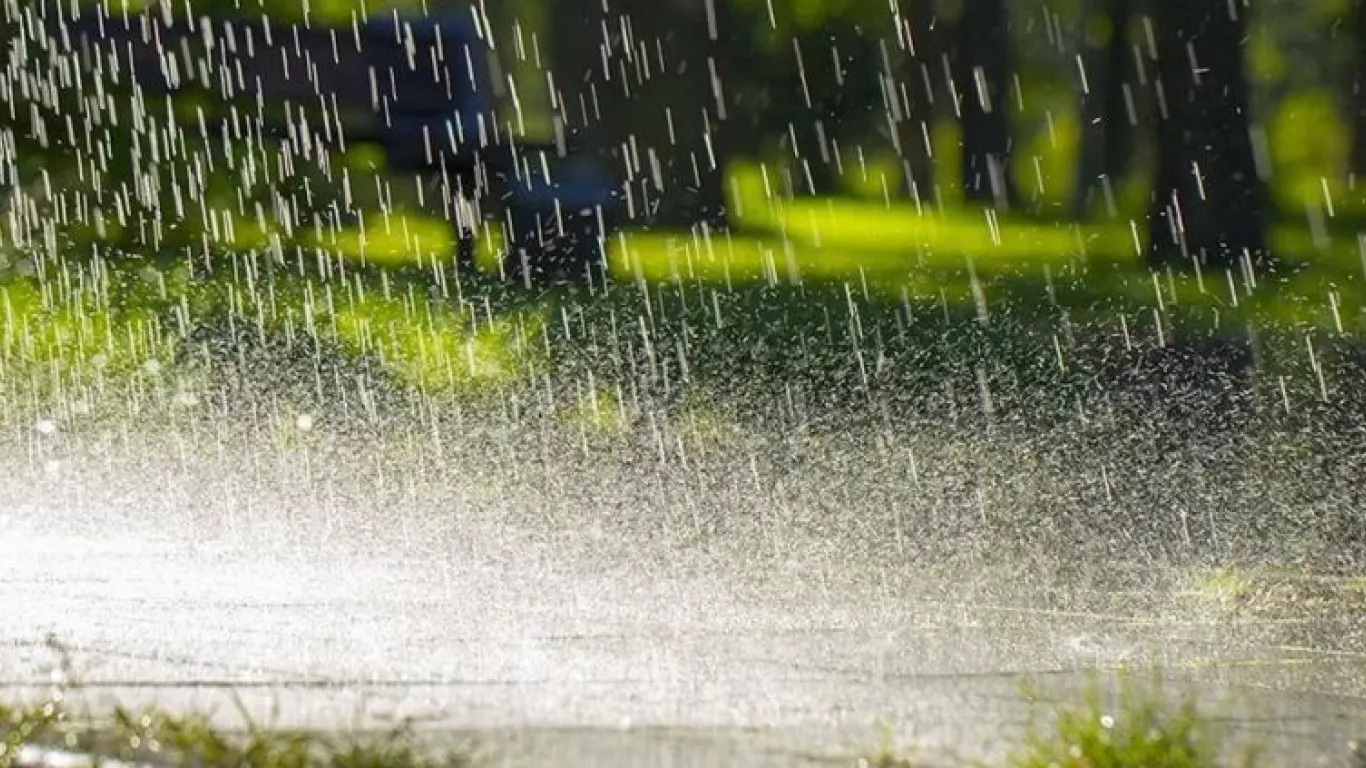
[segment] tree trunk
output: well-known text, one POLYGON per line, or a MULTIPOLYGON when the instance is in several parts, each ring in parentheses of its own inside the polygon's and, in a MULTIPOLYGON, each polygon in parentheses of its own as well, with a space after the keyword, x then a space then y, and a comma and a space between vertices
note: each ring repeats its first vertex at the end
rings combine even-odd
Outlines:
POLYGON ((794 164, 794 184, 796 191, 816 196, 834 196, 840 191, 841 181, 835 154, 838 146, 836 134, 843 117, 847 68, 845 57, 850 53, 848 31, 837 19, 817 29, 802 31, 793 38, 794 76, 789 86, 797 97, 793 103, 794 109, 784 110, 788 120, 788 140, 796 143, 787 148, 792 152, 794 164))
POLYGON ((1247 86, 1242 52, 1248 11, 1245 3, 1237 0, 1155 0, 1157 49, 1158 167, 1148 219, 1150 265, 1188 265, 1196 258, 1201 266, 1222 269, 1237 266, 1246 252, 1257 266, 1269 262, 1264 235, 1264 188, 1258 175, 1249 132, 1247 86))
POLYGON ((910 199, 926 202, 934 199, 933 154, 930 138, 940 89, 934 85, 943 81, 935 77, 935 67, 944 53, 943 26, 934 15, 932 4, 923 0, 911 0, 899 21, 898 40, 902 51, 897 64, 889 66, 884 79, 885 94, 892 108, 889 113, 894 121, 894 141, 903 165, 903 185, 900 192, 910 199))
POLYGON ((602 49, 608 16, 602 13, 600 4, 593 2, 551 2, 552 13, 551 70, 554 82, 552 97, 556 119, 562 131, 576 138, 583 147, 600 153, 610 143, 601 128, 599 104, 603 87, 602 49))
POLYGON ((1076 182, 1070 211, 1074 220, 1085 220, 1089 215, 1097 188, 1107 184, 1112 190, 1126 175, 1133 146, 1134 128, 1124 89, 1128 85, 1129 59, 1126 31, 1132 12, 1132 0, 1092 0, 1082 12, 1082 59, 1084 69, 1080 109, 1081 130, 1076 182), (1098 21, 1104 28, 1105 36, 1094 35, 1092 28, 1098 21))
POLYGON ((804 31, 796 36, 792 51, 791 79, 788 85, 792 108, 786 109, 788 141, 795 137, 796 145, 791 147, 796 165, 796 186, 799 191, 819 196, 839 194, 853 158, 849 150, 862 134, 871 132, 870 111, 882 107, 890 77, 879 47, 859 21, 851 18, 832 18, 814 29, 804 31))
POLYGON ((961 106, 962 142, 962 170, 965 201, 1007 208, 1015 203, 1017 196, 1010 167, 1011 140, 1006 97, 1010 84, 1008 41, 1008 14, 1004 0, 970 0, 963 4, 963 12, 959 22, 959 47, 954 83, 961 106))
POLYGON ((1354 63, 1353 84, 1353 135, 1350 162, 1350 171, 1358 183, 1366 183, 1366 0, 1356 0, 1353 4, 1352 31, 1354 63))
POLYGON ((556 1, 556 75, 564 103, 561 111, 571 131, 578 127, 589 147, 597 147, 613 172, 628 188, 628 223, 667 227, 690 227, 704 223, 717 228, 725 225, 724 165, 726 112, 722 34, 729 28, 717 15, 725 4, 706 0, 675 0, 663 3, 640 0, 610 0, 606 3, 581 3, 556 1))

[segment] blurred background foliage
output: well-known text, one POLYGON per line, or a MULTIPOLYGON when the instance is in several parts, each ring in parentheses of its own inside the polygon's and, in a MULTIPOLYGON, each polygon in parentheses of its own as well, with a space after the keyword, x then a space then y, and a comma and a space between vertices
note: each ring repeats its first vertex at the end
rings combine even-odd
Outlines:
MULTIPOLYGON (((26 217, 11 216, 1 235, 7 248, 34 236, 21 222, 54 221, 62 225, 41 234, 81 244, 99 241, 131 254, 166 253, 176 258, 210 243, 277 234, 295 239, 304 210, 334 229, 355 224, 355 213, 412 209, 422 195, 411 180, 380 181, 383 154, 364 146, 312 166, 280 167, 280 157, 248 145, 227 150, 240 157, 256 152, 260 166, 235 175, 220 165, 211 171, 187 160, 202 151, 224 156, 223 147, 194 147, 195 131, 186 131, 182 148, 138 129, 144 120, 192 125, 205 103, 189 93, 169 105, 128 99, 126 93, 36 86, 61 81, 61 45, 21 31, 45 4, 6 0, 4 64, 14 75, 0 113, 0 179, 11 211, 29 206, 26 217), (176 194, 187 172, 202 177, 203 201, 176 194), (341 169, 347 169, 352 212, 339 210, 341 169), (77 115, 105 116, 94 125, 72 125, 77 115), (98 183, 86 172, 93 162, 102 169, 98 183)), ((908 197, 903 170, 918 136, 888 118, 894 91, 920 76, 904 65, 906 40, 916 18, 930 20, 918 43, 934 58, 948 60, 939 46, 965 11, 963 0, 715 0, 708 5, 721 21, 722 80, 733 106, 725 153, 732 195, 745 168, 763 167, 778 195, 839 197, 881 202, 908 197), (801 164, 813 155, 810 133, 815 129, 840 149, 835 171, 822 174, 801 164)), ((1252 124, 1258 147, 1270 161, 1270 184, 1277 220, 1308 228, 1319 245, 1318 230, 1366 216, 1366 191, 1356 177, 1361 141, 1357 103, 1359 3, 1348 0, 1258 0, 1249 4, 1251 19, 1244 51, 1252 94, 1252 124)), ((1147 11, 1140 2, 1126 29, 1111 29, 1104 0, 1019 0, 1008 4, 1010 170, 1021 195, 1017 213, 1065 222, 1074 216, 1082 129, 1079 56, 1083 43, 1099 44, 1122 33, 1136 57, 1150 44, 1147 11)), ((560 66, 566 50, 587 46, 590 54, 615 33, 603 25, 597 38, 580 40, 581 30, 556 32, 556 20, 567 13, 595 19, 603 0, 523 0, 473 4, 459 0, 197 0, 189 5, 197 14, 268 14, 272 19, 344 25, 374 13, 468 13, 485 20, 501 65, 494 84, 503 119, 527 137, 546 138, 570 108, 552 93, 574 78, 560 66)), ((942 98, 923 114, 900 118, 925 119, 933 188, 915 191, 925 202, 952 208, 964 199, 959 163, 962 142, 955 108, 942 98)), ((1148 124, 1152 107, 1138 104, 1125 175, 1114 180, 1113 204, 1089 203, 1088 214, 1120 226, 1143 219, 1155 150, 1148 124)), ((114 13, 137 11, 140 0, 109 5, 114 13)), ((608 8, 640 11, 624 0, 608 8)), ((932 60, 928 77, 943 77, 932 60)))
MULTIPOLYGON (((616 163, 623 144, 661 140, 634 109, 584 72, 629 61, 620 51, 631 23, 652 24, 688 67, 716 66, 730 109, 719 157, 725 166, 731 233, 639 228, 609 243, 608 263, 618 282, 605 299, 596 289, 509 295, 500 281, 468 282, 452 274, 453 237, 421 183, 387 171, 382 150, 361 144, 291 163, 275 142, 205 140, 195 129, 200 111, 222 107, 202 93, 187 92, 171 100, 137 97, 124 86, 78 87, 64 73, 61 43, 32 33, 41 4, 0 0, 5 78, 0 78, 0 373, 17 373, 43 391, 60 392, 111 380, 113 371, 146 380, 169 358, 242 357, 244 347, 327 350, 343 359, 371 361, 423 391, 489 391, 517 378, 539 383, 548 370, 592 371, 584 402, 625 404, 640 370, 673 397, 679 376, 711 376, 724 387, 769 370, 779 390, 806 377, 823 397, 852 399, 894 379, 923 394, 949 381, 953 413, 991 380, 999 407, 1020 378, 1062 401, 1094 385, 1083 354, 1088 334, 1109 367, 1145 344, 1165 347, 1181 324, 1233 334, 1249 330, 1251 316, 1278 326, 1257 338, 1259 361, 1271 399, 1326 400, 1335 387, 1328 336, 1341 340, 1366 328, 1360 231, 1366 231, 1357 93, 1360 6, 1343 0, 1254 0, 1244 53, 1251 87, 1251 130, 1269 167, 1271 245, 1314 269, 1263 280, 1237 270, 1192 277, 1146 264, 1141 244, 1157 154, 1151 123, 1155 107, 1137 100, 1112 189, 1076 205, 1085 124, 1078 56, 1121 35, 1130 58, 1146 55, 1149 31, 1143 2, 1122 29, 1110 24, 1107 0, 1020 0, 1007 4, 1008 87, 1003 95, 1017 199, 999 210, 965 195, 963 134, 945 70, 966 0, 672 0, 573 0, 386 3, 383 12, 475 14, 499 56, 494 88, 500 117, 515 135, 544 139, 575 118, 585 84, 595 85, 615 138, 602 143, 616 163), (892 115, 889 90, 920 82, 929 71, 935 100, 892 115), (803 167, 820 132, 840 149, 823 172, 803 167), (717 41, 707 42, 707 24, 673 25, 671 14, 714 14, 717 41), (1295 360, 1301 375, 1292 381, 1265 361, 1295 360), (908 167, 924 186, 907 188, 908 167)), ((343 25, 380 11, 379 3, 344 0, 192 0, 194 12, 343 25)), ((485 273, 498 272, 499 231, 490 227, 477 255, 485 273)), ((670 90, 660 100, 683 111, 711 97, 670 90)), ((299 379, 310 388, 328 369, 305 359, 299 379)))

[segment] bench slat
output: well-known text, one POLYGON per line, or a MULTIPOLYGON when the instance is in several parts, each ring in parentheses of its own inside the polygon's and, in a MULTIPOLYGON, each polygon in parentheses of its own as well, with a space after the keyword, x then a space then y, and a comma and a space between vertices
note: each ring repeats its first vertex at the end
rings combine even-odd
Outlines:
POLYGON ((131 62, 136 83, 147 92, 161 94, 205 86, 228 100, 315 101, 322 95, 342 107, 390 109, 410 114, 446 114, 490 108, 489 86, 481 65, 487 55, 476 35, 456 18, 401 23, 397 34, 393 19, 382 19, 343 29, 272 24, 262 20, 230 19, 167 20, 157 13, 110 19, 96 8, 65 24, 76 47, 95 46, 107 56, 116 56, 121 71, 131 62))

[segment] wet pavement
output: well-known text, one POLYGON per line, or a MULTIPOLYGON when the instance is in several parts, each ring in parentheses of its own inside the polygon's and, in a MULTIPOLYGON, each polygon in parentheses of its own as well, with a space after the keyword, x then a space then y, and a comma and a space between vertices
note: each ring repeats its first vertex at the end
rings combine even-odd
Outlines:
MULTIPOLYGON (((1343 764, 1347 742, 1366 731, 1365 658, 1353 649, 1295 645, 1299 630, 1185 614, 1061 612, 962 597, 892 594, 886 584, 800 584, 777 575, 764 586, 718 570, 669 572, 608 557, 599 560, 472 529, 442 555, 267 551, 228 542, 45 531, 33 516, 12 517, 0 534, 6 556, 0 560, 0 674, 6 688, 35 692, 47 685, 59 654, 92 701, 154 702, 173 709, 212 708, 233 726, 237 696, 260 721, 283 725, 375 727, 411 716, 425 729, 478 742, 495 764, 652 765, 795 765, 874 750, 888 734, 926 756, 998 757, 1030 719, 1022 686, 1060 697, 1077 694, 1093 669, 1160 664, 1179 685, 1196 684, 1205 709, 1295 765, 1343 764)), ((1327 636, 1350 638, 1351 626, 1327 636)))

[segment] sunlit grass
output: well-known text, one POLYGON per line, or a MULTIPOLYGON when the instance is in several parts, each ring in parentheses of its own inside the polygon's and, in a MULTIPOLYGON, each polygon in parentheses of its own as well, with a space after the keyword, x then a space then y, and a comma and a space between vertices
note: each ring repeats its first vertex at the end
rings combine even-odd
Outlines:
POLYGON ((277 729, 261 725, 239 700, 233 697, 239 719, 237 729, 224 728, 222 720, 201 712, 175 713, 154 706, 133 708, 117 704, 98 711, 83 702, 81 682, 74 673, 67 649, 53 636, 45 641, 55 658, 49 687, 41 696, 0 699, 0 767, 101 764, 88 757, 119 760, 136 765, 188 765, 233 768, 462 768, 476 764, 468 750, 444 748, 421 742, 409 720, 377 733, 277 729))
POLYGON ((1208 613, 1211 617, 1227 619, 1242 616, 1274 615, 1279 617, 1313 615, 1329 613, 1338 617, 1359 616, 1366 614, 1366 577, 1326 573, 1315 573, 1296 568, 1263 566, 1255 567, 1226 566, 1195 571, 1185 584, 1184 595, 1192 609, 1208 613))
POLYGON ((1124 226, 1100 225, 1083 227, 1067 224, 1045 225, 1002 217, 988 210, 957 206, 938 209, 900 200, 889 202, 834 198, 784 197, 777 191, 776 181, 764 167, 742 165, 731 171, 731 205, 736 222, 746 227, 766 229, 820 249, 827 249, 836 262, 865 264, 864 260, 882 254, 972 255, 985 261, 1020 259, 1057 260, 1092 253, 1112 255, 1133 249, 1131 234, 1124 226))
MULTIPOLYGON (((419 739, 409 721, 373 734, 281 729, 263 726, 235 699, 241 728, 226 729, 222 717, 212 718, 200 712, 177 713, 153 707, 131 708, 116 704, 97 712, 82 703, 80 686, 64 662, 52 676, 57 682, 45 693, 30 700, 0 700, 0 767, 25 764, 70 764, 88 754, 138 763, 259 768, 362 768, 428 768, 483 765, 468 747, 454 749, 419 739)), ((1165 695, 1159 677, 1143 686, 1121 673, 1113 690, 1103 690, 1098 676, 1092 676, 1074 698, 1053 702, 1025 689, 1031 709, 1031 726, 1001 764, 1013 768, 1210 768, 1227 765, 1249 768, 1259 763, 1253 745, 1235 743, 1218 721, 1201 712, 1190 697, 1175 701, 1165 695)), ((895 723, 882 723, 880 746, 851 763, 862 768, 909 768, 923 764, 895 735, 895 723)))
POLYGON ((417 299, 370 295, 334 311, 338 339, 351 355, 370 355, 380 360, 398 379, 427 391, 481 392, 507 384, 527 373, 527 357, 536 355, 531 340, 541 335, 542 319, 533 312, 495 314, 471 303, 455 308, 446 303, 417 299))
MULTIPOLYGON (((228 731, 216 720, 197 712, 179 714, 152 707, 133 709, 117 705, 98 713, 80 705, 80 684, 62 682, 34 701, 0 701, 0 766, 68 763, 85 755, 155 764, 276 768, 360 768, 432 768, 483 764, 466 749, 443 749, 419 740, 407 721, 383 732, 368 734, 278 729, 260 726, 239 703, 238 709, 244 728, 228 731)), ((1093 676, 1075 699, 1049 703, 1027 692, 1036 719, 1002 764, 1011 768, 1209 768, 1231 765, 1246 768, 1259 764, 1256 748, 1233 742, 1218 722, 1199 710, 1191 698, 1174 701, 1164 695, 1160 681, 1142 685, 1121 674, 1114 691, 1104 691, 1093 676)), ((861 768, 909 768, 923 764, 893 736, 895 724, 885 724, 878 748, 850 762, 861 768)))
MULTIPOLYGON (((1278 225, 1268 235, 1276 253, 1289 256, 1294 271, 1248 277, 1240 272, 1158 274, 1156 284, 1144 258, 1144 222, 1121 217, 1080 224, 1035 219, 954 204, 941 208, 890 198, 793 198, 781 190, 776 165, 737 163, 730 172, 731 215, 740 229, 736 235, 628 230, 609 239, 608 266, 617 281, 670 282, 691 281, 716 285, 846 283, 884 300, 956 304, 969 307, 1007 295, 1017 311, 1091 313, 1194 310, 1207 321, 1301 325, 1348 333, 1362 328, 1366 280, 1366 249, 1340 226, 1278 225)), ((345 227, 313 222, 288 231, 266 219, 236 215, 226 201, 217 201, 203 227, 207 243, 213 248, 240 253, 269 253, 292 268, 297 262, 340 257, 349 265, 428 274, 435 283, 458 277, 457 242, 450 224, 441 217, 406 208, 365 205, 360 221, 345 227)), ((486 277, 500 275, 504 241, 498 224, 489 222, 476 240, 475 271, 486 277)), ((343 161, 357 173, 382 160, 371 148, 359 147, 343 161)), ((1065 124, 1057 124, 1061 146, 1070 141, 1065 124)), ((953 158, 944 155, 935 162, 947 169, 953 158)))
MULTIPOLYGON (((451 223, 441 218, 409 211, 390 213, 370 213, 364 227, 354 226, 337 230, 321 229, 307 231, 300 236, 300 243, 307 248, 320 248, 358 264, 390 269, 419 267, 446 271, 453 274, 455 270, 454 260, 458 244, 451 223)), ((498 275, 504 239, 501 226, 489 223, 480 233, 475 245, 475 267, 481 274, 498 275)))
POLYGON ((57 690, 40 701, 26 704, 0 703, 0 766, 88 764, 80 756, 88 754, 141 764, 202 766, 212 768, 461 768, 476 763, 464 752, 436 750, 420 743, 407 722, 380 734, 354 734, 277 730, 261 727, 244 714, 246 731, 231 733, 201 714, 178 715, 153 707, 133 710, 117 706, 106 714, 92 715, 74 707, 64 691, 57 690))
MULTIPOLYGON (((1311 230, 1282 227, 1272 231, 1277 248, 1321 249, 1300 268, 1262 276, 1237 270, 1196 274, 1150 270, 1140 255, 1137 228, 1115 224, 1074 226, 955 210, 917 212, 910 202, 768 199, 755 167, 736 171, 746 226, 736 233, 620 232, 608 241, 609 270, 624 293, 673 285, 692 322, 717 323, 708 307, 692 305, 689 293, 699 288, 734 296, 781 287, 798 302, 846 298, 900 309, 898 317, 944 317, 943 323, 1006 324, 1058 332, 1061 324, 1088 324, 1104 332, 1140 333, 1161 344, 1183 325, 1240 332, 1251 324, 1282 330, 1289 357, 1304 362, 1305 334, 1351 337, 1366 328, 1362 255, 1356 242, 1338 233, 1325 244, 1311 230)), ((289 339, 300 332, 335 343, 349 356, 373 358, 398 380, 427 390, 487 392, 534 376, 550 364, 546 341, 536 341, 568 295, 559 290, 481 305, 494 282, 458 274, 453 233, 447 221, 404 210, 368 212, 362 227, 303 229, 294 237, 242 221, 218 228, 217 252, 145 266, 126 261, 49 260, 42 278, 19 276, 13 254, 0 299, 5 325, 0 331, 0 364, 9 376, 44 382, 50 392, 113 375, 140 376, 174 358, 183 339, 205 322, 219 322, 244 332, 289 339)), ((486 277, 497 272, 501 240, 492 226, 477 248, 478 271, 486 277)), ((723 321, 757 338, 769 332, 744 314, 723 321)), ((614 416, 565 417, 611 430, 614 416)), ((841 299, 825 311, 847 312, 841 299)))
MULTIPOLYGON (((1073 700, 1046 701, 1028 685, 1024 694, 1032 707, 1030 724, 1022 740, 1008 752, 1002 764, 1011 768, 1213 768, 1217 766, 1247 768, 1261 764, 1255 745, 1234 742, 1220 722, 1200 710, 1190 695, 1176 701, 1164 694, 1162 681, 1155 672, 1151 683, 1140 684, 1127 672, 1115 677, 1113 690, 1103 690, 1098 674, 1093 674, 1073 700)), ((881 748, 855 762, 861 768, 910 768, 922 764, 907 756, 907 750, 896 748, 885 735, 881 748)), ((974 762, 978 768, 986 768, 990 763, 974 762)))
POLYGON ((55 395, 84 387, 102 379, 146 375, 155 376, 174 355, 177 342, 175 334, 164 326, 157 312, 145 307, 110 308, 107 295, 97 291, 59 296, 50 283, 45 287, 34 281, 20 280, 0 284, 0 375, 28 381, 39 392, 55 395))
POLYGON ((1288 95, 1271 110, 1267 134, 1271 160, 1277 172, 1270 189, 1274 199, 1288 210, 1303 210, 1307 207, 1325 209, 1349 204, 1346 181, 1337 169, 1347 168, 1350 149, 1350 131, 1336 106, 1333 94, 1327 90, 1305 89, 1288 95))
POLYGON ((623 400, 617 392, 600 386, 590 379, 587 383, 578 385, 572 395, 566 393, 569 402, 554 415, 555 419, 568 426, 596 435, 614 435, 623 433, 628 427, 630 418, 623 400))
POLYGON ((198 359, 200 342, 186 343, 204 333, 234 349, 244 344, 280 344, 289 349, 305 338, 316 356, 321 345, 332 345, 353 359, 373 358, 398 381, 426 390, 477 395, 527 377, 544 356, 545 350, 530 343, 541 334, 543 307, 528 305, 524 310, 496 311, 475 295, 463 300, 457 292, 466 286, 450 276, 447 295, 419 289, 410 281, 393 288, 389 279, 344 272, 327 253, 307 260, 311 275, 321 266, 332 271, 322 279, 287 274, 294 265, 274 265, 275 278, 264 273, 273 262, 271 252, 246 252, 219 259, 213 274, 188 279, 188 266, 140 267, 128 264, 63 266, 60 274, 43 279, 20 277, 0 282, 0 379, 43 401, 69 403, 83 400, 85 390, 111 383, 165 380, 191 373, 178 369, 186 352, 198 359))
MULTIPOLYGON (((981 291, 993 284, 1009 283, 1018 304, 1033 303, 1047 311, 1051 302, 1078 312, 1128 310, 1200 308, 1211 319, 1309 326, 1346 331, 1361 328, 1366 271, 1356 242, 1315 243, 1315 236, 1304 228, 1278 227, 1271 232, 1273 246, 1286 253, 1319 253, 1297 275, 1248 275, 1240 271, 1152 273, 1141 256, 1142 234, 1135 225, 1063 225, 975 214, 959 209, 918 213, 903 203, 891 208, 864 200, 796 200, 775 202, 741 221, 750 227, 744 234, 623 232, 608 241, 608 268, 615 279, 650 283, 687 281, 720 285, 833 283, 848 282, 884 299, 971 304, 982 300, 981 291)), ((455 240, 446 221, 409 214, 373 217, 365 230, 351 229, 308 236, 305 242, 356 263, 392 269, 413 268, 454 276, 455 240)), ((502 240, 497 227, 491 227, 476 247, 476 267, 482 275, 498 275, 502 240)), ((747 211, 759 208, 752 199, 747 211)))
POLYGON ((1219 727, 1199 712, 1192 698, 1174 704, 1163 695, 1160 683, 1143 686, 1122 675, 1115 692, 1107 695, 1094 680, 1086 686, 1079 701, 1045 709, 1049 725, 1031 730, 1020 747, 1013 751, 1006 763, 1013 768, 1210 768, 1224 764, 1249 768, 1258 763, 1253 749, 1235 750, 1219 727))

